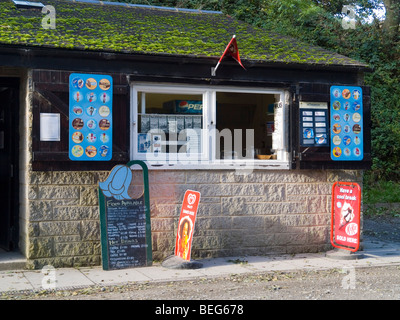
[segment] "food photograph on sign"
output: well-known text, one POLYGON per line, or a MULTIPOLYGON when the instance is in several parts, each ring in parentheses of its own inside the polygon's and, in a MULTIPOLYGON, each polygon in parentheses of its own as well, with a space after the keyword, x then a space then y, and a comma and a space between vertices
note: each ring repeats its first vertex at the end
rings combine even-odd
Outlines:
POLYGON ((69 156, 71 160, 78 161, 109 161, 112 157, 112 77, 104 75, 70 74, 70 103, 69 150, 69 156))
POLYGON ((191 243, 191 240, 193 232, 193 223, 191 219, 187 217, 184 217, 180 220, 179 225, 178 232, 177 251, 177 255, 185 260, 190 260, 189 257, 189 247, 191 243))

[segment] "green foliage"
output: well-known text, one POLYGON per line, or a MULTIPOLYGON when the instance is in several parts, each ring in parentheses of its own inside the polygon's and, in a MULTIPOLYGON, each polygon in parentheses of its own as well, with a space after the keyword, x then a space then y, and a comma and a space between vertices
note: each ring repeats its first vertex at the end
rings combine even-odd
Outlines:
POLYGON ((364 187, 363 194, 363 199, 364 203, 370 204, 385 203, 400 203, 400 183, 389 181, 381 181, 378 183, 374 183, 368 184, 364 187))
POLYGON ((232 14, 237 17, 261 27, 294 37, 303 41, 314 44, 364 62, 370 66, 373 71, 365 76, 365 84, 371 87, 372 147, 373 165, 369 176, 375 180, 400 181, 400 41, 391 39, 382 30, 382 23, 376 19, 369 23, 365 22, 360 18, 372 13, 372 9, 378 5, 380 1, 372 0, 348 1, 333 1, 289 0, 285 1, 271 0, 251 2, 259 6, 250 17, 246 16, 246 10, 239 5, 232 14), (357 11, 358 17, 355 29, 344 29, 341 24, 342 18, 341 12, 343 5, 358 3, 357 11))

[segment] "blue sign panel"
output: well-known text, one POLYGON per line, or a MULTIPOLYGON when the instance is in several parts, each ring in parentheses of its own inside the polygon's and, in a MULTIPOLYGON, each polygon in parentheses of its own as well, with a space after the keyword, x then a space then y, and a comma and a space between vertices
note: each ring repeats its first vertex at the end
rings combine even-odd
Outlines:
POLYGON ((362 93, 361 87, 341 86, 332 86, 330 90, 330 102, 331 106, 330 111, 331 143, 331 159, 337 161, 359 161, 363 159, 363 116, 362 93))
POLYGON ((112 76, 102 75, 79 74, 75 73, 70 75, 69 84, 69 159, 76 161, 109 161, 112 157, 112 89, 112 76))

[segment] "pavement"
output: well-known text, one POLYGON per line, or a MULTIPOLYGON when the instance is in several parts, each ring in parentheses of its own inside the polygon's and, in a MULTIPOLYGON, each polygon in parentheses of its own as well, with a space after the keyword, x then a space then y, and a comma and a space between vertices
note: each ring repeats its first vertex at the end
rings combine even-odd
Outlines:
POLYGON ((325 253, 310 253, 290 255, 230 257, 196 260, 196 263, 201 264, 201 268, 191 269, 180 269, 165 267, 161 263, 148 267, 140 267, 136 268, 104 271, 101 267, 65 268, 41 270, 25 270, 21 268, 21 256, 16 253, 8 254, 0 253, 0 296, 7 292, 53 290, 66 290, 84 288, 92 286, 101 286, 101 287, 131 283, 158 282, 189 280, 211 277, 227 276, 233 274, 251 274, 263 272, 282 271, 292 272, 301 270, 305 271, 318 270, 341 269, 354 267, 359 268, 395 265, 400 265, 400 243, 392 243, 373 240, 363 240, 363 250, 352 254, 347 250, 332 251, 325 253))

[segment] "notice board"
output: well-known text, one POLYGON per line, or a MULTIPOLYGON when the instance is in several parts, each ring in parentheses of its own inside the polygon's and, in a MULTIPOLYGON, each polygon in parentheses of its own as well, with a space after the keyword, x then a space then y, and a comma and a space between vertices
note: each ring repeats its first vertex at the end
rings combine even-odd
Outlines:
POLYGON ((362 87, 342 86, 332 86, 330 90, 330 95, 331 107, 330 111, 331 117, 330 121, 331 127, 331 159, 335 161, 361 161, 363 158, 363 134, 364 130, 363 121, 363 114, 362 91, 362 87))
POLYGON ((72 73, 69 79, 69 159, 75 161, 109 161, 112 157, 112 103, 113 99, 112 86, 113 86, 112 77, 107 75, 95 75, 72 73))
POLYGON ((309 147, 313 147, 328 146, 329 144, 328 135, 329 137, 328 120, 328 104, 325 102, 306 102, 300 101, 300 138, 301 136, 300 145, 302 146, 309 147))
POLYGON ((144 266, 152 265, 151 225, 150 220, 150 210, 148 176, 148 172, 146 164, 141 161, 132 161, 125 165, 119 165, 113 168, 108 177, 105 181, 99 183, 100 224, 101 234, 102 265, 104 270, 123 269, 144 266), (144 192, 140 197, 133 199, 128 195, 128 190, 132 180, 132 173, 130 167, 135 164, 141 165, 143 172, 143 180, 144 192))

